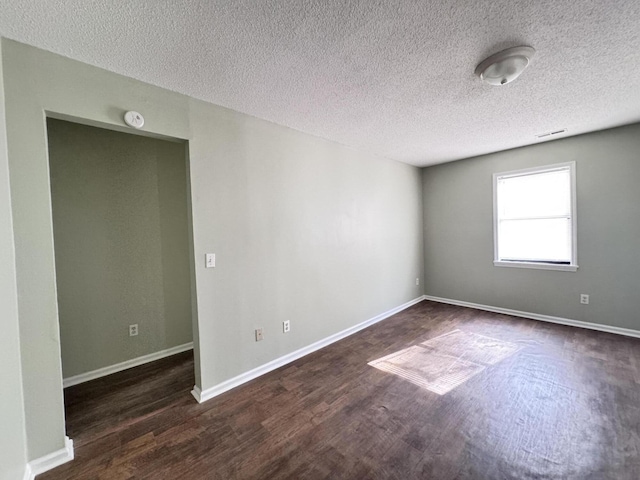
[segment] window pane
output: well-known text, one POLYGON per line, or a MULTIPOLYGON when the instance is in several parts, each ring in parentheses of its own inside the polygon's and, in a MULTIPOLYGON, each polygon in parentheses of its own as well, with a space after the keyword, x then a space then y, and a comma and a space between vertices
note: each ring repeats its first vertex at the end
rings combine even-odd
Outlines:
POLYGON ((556 262, 571 262, 571 250, 572 246, 571 235, 572 224, 570 219, 509 220, 503 220, 499 222, 499 239, 499 260, 551 261, 556 262))
POLYGON ((498 179, 498 206, 499 218, 518 218, 554 216, 571 214, 571 201, 570 172, 568 168, 563 170, 498 179))

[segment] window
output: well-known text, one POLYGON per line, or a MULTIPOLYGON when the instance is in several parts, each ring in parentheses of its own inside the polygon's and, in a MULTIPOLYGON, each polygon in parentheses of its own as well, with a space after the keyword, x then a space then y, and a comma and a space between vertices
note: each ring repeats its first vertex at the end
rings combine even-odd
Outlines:
POLYGON ((494 244, 495 252, 494 265, 501 266, 576 271, 578 267, 576 263, 575 172, 575 162, 537 168, 494 174, 494 244))

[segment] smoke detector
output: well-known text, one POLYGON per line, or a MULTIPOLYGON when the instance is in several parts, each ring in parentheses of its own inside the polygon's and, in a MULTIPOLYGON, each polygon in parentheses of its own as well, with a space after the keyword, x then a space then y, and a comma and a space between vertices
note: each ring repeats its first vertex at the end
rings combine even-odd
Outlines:
POLYGON ((139 113, 135 111, 127 111, 124 115, 124 122, 129 126, 138 129, 142 128, 144 125, 144 117, 139 113))
POLYGON ((476 67, 475 74, 488 84, 499 86, 509 83, 516 79, 526 68, 535 54, 535 50, 529 46, 518 46, 504 50, 492 55, 483 61, 476 67))

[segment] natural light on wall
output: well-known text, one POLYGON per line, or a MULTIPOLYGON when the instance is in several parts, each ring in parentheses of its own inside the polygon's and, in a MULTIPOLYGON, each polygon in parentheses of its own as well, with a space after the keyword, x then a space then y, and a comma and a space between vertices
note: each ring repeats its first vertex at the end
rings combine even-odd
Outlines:
POLYGON ((575 271, 577 267, 575 260, 575 163, 571 163, 498 174, 494 174, 494 200, 495 264, 499 266, 509 266, 569 270, 575 271))

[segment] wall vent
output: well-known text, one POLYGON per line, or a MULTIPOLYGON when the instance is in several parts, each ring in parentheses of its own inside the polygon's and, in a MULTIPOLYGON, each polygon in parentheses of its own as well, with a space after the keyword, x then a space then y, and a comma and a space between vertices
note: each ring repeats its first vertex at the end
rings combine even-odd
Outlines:
POLYGON ((541 139, 557 135, 568 132, 566 128, 560 130, 538 134, 535 136, 539 139, 541 139))

